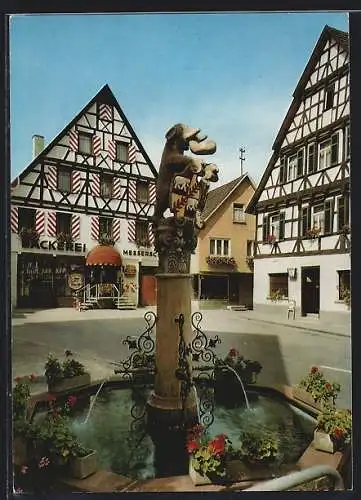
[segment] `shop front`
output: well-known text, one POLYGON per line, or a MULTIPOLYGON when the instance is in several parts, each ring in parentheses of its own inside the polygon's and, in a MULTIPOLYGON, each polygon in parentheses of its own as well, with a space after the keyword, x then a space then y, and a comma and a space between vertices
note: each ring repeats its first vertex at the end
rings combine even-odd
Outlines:
POLYGON ((19 308, 42 308, 71 307, 73 300, 73 292, 83 286, 84 278, 85 256, 55 255, 50 255, 25 252, 18 254, 17 263, 17 303, 19 308))

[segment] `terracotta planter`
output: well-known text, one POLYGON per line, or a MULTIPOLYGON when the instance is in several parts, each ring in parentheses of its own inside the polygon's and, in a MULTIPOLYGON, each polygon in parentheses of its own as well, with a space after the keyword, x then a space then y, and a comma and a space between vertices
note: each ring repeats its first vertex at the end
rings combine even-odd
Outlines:
POLYGON ((27 462, 28 454, 28 447, 26 439, 24 437, 16 436, 13 440, 13 463, 16 465, 20 466, 26 463, 27 462))
POLYGON ((314 437, 313 444, 314 448, 320 451, 322 451, 333 454, 336 451, 334 443, 331 438, 330 435, 322 431, 316 430, 314 432, 314 437))
POLYGON ((69 378, 64 379, 54 384, 48 384, 48 391, 53 393, 57 393, 71 390, 80 387, 85 386, 90 384, 91 378, 89 373, 85 373, 85 374, 69 378))
POLYGON ((194 469, 192 463, 192 459, 190 459, 189 466, 189 475, 194 485, 199 485, 212 484, 212 480, 207 476, 201 474, 194 469))
POLYGON ((292 388, 293 396, 295 399, 301 401, 318 410, 322 411, 324 405, 323 401, 317 402, 314 399, 311 394, 301 387, 296 386, 292 388))
POLYGON ((97 451, 92 451, 89 455, 82 457, 74 457, 70 459, 70 475, 74 478, 83 479, 91 475, 96 472, 98 467, 97 464, 97 451))

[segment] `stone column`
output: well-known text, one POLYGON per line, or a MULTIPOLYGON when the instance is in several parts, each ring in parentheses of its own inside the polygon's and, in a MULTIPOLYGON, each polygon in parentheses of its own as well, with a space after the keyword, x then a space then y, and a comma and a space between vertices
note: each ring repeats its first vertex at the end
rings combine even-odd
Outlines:
MULTIPOLYGON (((166 219, 162 219, 155 231, 156 245, 159 255, 159 274, 157 274, 157 315, 156 338, 156 367, 155 388, 148 402, 148 422, 150 426, 158 429, 163 428, 179 428, 188 422, 196 420, 196 403, 193 392, 189 393, 185 400, 181 393, 181 381, 177 373, 179 366, 179 353, 180 333, 178 319, 180 314, 184 315, 183 336, 186 345, 192 340, 191 315, 191 297, 192 293, 191 276, 189 272, 191 251, 195 248, 196 240, 193 224, 177 221, 174 217, 166 219)), ((191 374, 191 359, 188 359, 189 366, 191 374)))

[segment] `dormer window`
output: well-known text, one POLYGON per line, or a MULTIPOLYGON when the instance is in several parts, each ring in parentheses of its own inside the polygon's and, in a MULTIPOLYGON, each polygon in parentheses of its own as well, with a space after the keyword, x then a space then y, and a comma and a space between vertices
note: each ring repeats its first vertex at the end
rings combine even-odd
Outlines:
POLYGON ((331 109, 333 106, 335 90, 334 89, 334 84, 333 84, 325 88, 324 112, 325 111, 331 109))

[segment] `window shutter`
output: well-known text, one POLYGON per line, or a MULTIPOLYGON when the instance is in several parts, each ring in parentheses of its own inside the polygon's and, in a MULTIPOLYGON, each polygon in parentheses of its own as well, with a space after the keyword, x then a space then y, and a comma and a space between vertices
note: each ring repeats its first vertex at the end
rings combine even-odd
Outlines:
POLYGON ((279 180, 280 184, 283 184, 285 181, 286 174, 285 165, 285 158, 283 155, 280 159, 280 173, 279 180))
POLYGON ((308 173, 310 174, 316 171, 316 165, 315 161, 316 159, 315 150, 316 146, 315 144, 311 144, 308 148, 308 173))
POLYGON ((302 236, 306 236, 307 234, 307 232, 310 228, 310 207, 303 207, 302 210, 302 236))
POLYGON ((91 192, 93 196, 100 196, 100 175, 98 174, 91 174, 91 192))
POLYGON ((349 203, 350 199, 349 194, 346 194, 344 198, 345 200, 345 212, 344 223, 345 225, 349 225, 350 223, 350 208, 349 203))
POLYGON ((328 234, 332 233, 333 227, 333 212, 332 208, 333 208, 332 200, 327 200, 325 201, 324 210, 325 214, 324 233, 328 234))
POLYGON ((97 241, 99 238, 99 217, 97 216, 92 216, 91 219, 91 237, 92 239, 97 241))
POLYGON ((338 222, 337 227, 338 231, 341 231, 343 226, 344 226, 345 214, 345 198, 343 197, 339 197, 341 198, 338 198, 337 217, 338 222))
POLYGON ((304 150, 302 149, 300 149, 297 154, 297 177, 299 177, 303 175, 304 159, 304 150))
POLYGON ((152 229, 152 224, 150 223, 148 223, 148 237, 149 245, 152 246, 154 245, 154 235, 152 229))
POLYGON ((69 132, 69 147, 71 151, 77 152, 78 150, 78 134, 74 126, 69 132))
POLYGON ((156 184, 152 182, 149 185, 149 203, 151 204, 155 204, 156 200, 156 184))
POLYGON ((18 227, 18 207, 13 206, 12 208, 11 206, 11 232, 14 233, 18 233, 21 228, 18 227))
POLYGON ((137 198, 136 195, 137 192, 136 185, 137 184, 135 180, 129 180, 129 184, 128 185, 129 187, 128 192, 129 200, 132 201, 136 201, 137 198))
POLYGON ((45 215, 44 211, 40 210, 36 210, 35 219, 35 228, 36 232, 40 235, 44 233, 45 231, 45 215))
POLYGON ((79 193, 81 189, 81 175, 80 171, 78 171, 74 170, 72 173, 72 192, 75 193, 79 193))
POLYGON ((120 220, 118 219, 113 219, 112 222, 112 236, 114 240, 114 241, 118 241, 120 238, 120 220))
POLYGON ((331 140, 331 164, 335 164, 338 163, 338 133, 336 133, 332 135, 331 140))
POLYGON ((112 198, 115 199, 120 199, 121 197, 121 179, 118 177, 114 177, 113 180, 113 189, 112 198))
POLYGON ((55 166, 49 166, 48 164, 46 171, 46 178, 48 186, 49 189, 53 190, 57 190, 57 170, 55 166))
POLYGON ((134 220, 128 220, 128 241, 133 242, 136 240, 136 221, 134 220))
POLYGON ((71 222, 71 234, 73 239, 75 240, 79 240, 80 236, 80 215, 72 215, 71 222))
POLYGON ((263 215, 263 219, 262 236, 262 240, 263 242, 267 242, 270 229, 270 223, 269 216, 267 215, 263 215))
POLYGON ((283 240, 285 237, 285 212, 280 212, 279 227, 279 240, 283 240))
POLYGON ((98 156, 100 152, 101 148, 101 138, 95 134, 92 137, 92 151, 95 156, 98 156))
POLYGON ((47 216, 47 232, 48 236, 55 237, 56 237, 57 231, 56 216, 56 212, 52 211, 48 211, 47 216))

